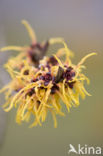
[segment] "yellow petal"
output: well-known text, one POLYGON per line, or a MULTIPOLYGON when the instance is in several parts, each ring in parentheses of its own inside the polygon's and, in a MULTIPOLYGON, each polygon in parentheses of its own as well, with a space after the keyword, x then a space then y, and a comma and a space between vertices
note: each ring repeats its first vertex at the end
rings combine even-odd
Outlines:
POLYGON ((20 52, 24 49, 22 47, 14 46, 8 46, 0 49, 1 52, 13 50, 14 51, 19 51, 20 52))
POLYGON ((32 28, 26 20, 22 20, 22 25, 23 23, 26 28, 33 43, 36 41, 36 37, 35 33, 32 28))

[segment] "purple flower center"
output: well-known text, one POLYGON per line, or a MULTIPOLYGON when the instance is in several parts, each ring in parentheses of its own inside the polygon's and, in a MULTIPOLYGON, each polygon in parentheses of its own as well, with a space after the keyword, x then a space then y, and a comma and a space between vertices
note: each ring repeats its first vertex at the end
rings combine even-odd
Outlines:
POLYGON ((46 73, 46 74, 42 76, 41 75, 39 79, 44 81, 44 85, 47 86, 52 79, 52 76, 50 72, 46 73))
POLYGON ((66 71, 64 72, 63 77, 66 78, 67 81, 72 80, 72 79, 75 75, 75 72, 74 72, 72 67, 68 67, 66 71))
POLYGON ((52 77, 50 73, 46 73, 43 78, 44 80, 44 81, 48 82, 52 80, 52 77))

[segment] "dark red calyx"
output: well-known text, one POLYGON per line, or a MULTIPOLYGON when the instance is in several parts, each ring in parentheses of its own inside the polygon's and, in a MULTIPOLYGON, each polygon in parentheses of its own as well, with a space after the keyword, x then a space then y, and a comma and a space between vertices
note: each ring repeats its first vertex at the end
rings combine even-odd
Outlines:
POLYGON ((42 45, 39 43, 35 43, 30 46, 30 50, 28 52, 28 56, 30 57, 31 61, 38 64, 40 59, 42 59, 46 52, 47 52, 49 44, 47 40, 47 42, 44 43, 46 44, 42 45))
POLYGON ((48 82, 52 80, 52 76, 50 72, 46 73, 43 77, 43 80, 46 82, 48 82))
POLYGON ((59 90, 59 88, 55 83, 51 89, 51 94, 55 94, 56 90, 59 90))
POLYGON ((53 56, 52 55, 49 59, 48 63, 50 63, 54 66, 58 64, 58 63, 55 57, 53 56))
POLYGON ((34 79, 32 79, 31 82, 35 82, 38 81, 38 78, 34 79))
POLYGON ((25 70, 23 74, 25 75, 29 75, 29 70, 25 70))
POLYGON ((74 82, 70 82, 66 83, 68 84, 69 88, 73 89, 74 85, 76 81, 72 81, 74 82))
POLYGON ((68 67, 65 72, 64 71, 63 77, 66 78, 67 81, 72 80, 72 79, 75 75, 75 72, 74 72, 72 67, 68 67))
POLYGON ((33 88, 31 88, 30 91, 29 90, 27 94, 25 95, 28 96, 26 95, 31 96, 35 93, 35 89, 33 88))
POLYGON ((44 81, 44 85, 47 86, 52 79, 52 76, 50 72, 46 73, 45 75, 41 76, 40 75, 40 80, 43 80, 44 81))

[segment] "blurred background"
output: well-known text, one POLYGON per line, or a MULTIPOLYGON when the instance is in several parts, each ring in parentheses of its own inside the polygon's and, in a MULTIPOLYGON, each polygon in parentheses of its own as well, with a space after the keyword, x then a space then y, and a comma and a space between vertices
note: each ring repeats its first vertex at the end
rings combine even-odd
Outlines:
MULTIPOLYGON (((15 110, 5 114, 1 107, 0 110, 0 156, 37 156, 49 156, 67 156, 68 154, 69 144, 73 144, 76 148, 78 144, 92 146, 99 146, 103 147, 103 89, 102 85, 103 75, 103 21, 103 1, 101 0, 51 0, 53 1, 47 0, 0 0, 0 47, 7 45, 29 45, 30 43, 28 35, 24 27, 20 23, 22 19, 27 19, 35 30, 37 35, 38 41, 46 40, 51 37, 63 37, 66 41, 70 49, 75 52, 75 58, 73 58, 74 63, 77 63, 82 57, 90 52, 97 52, 98 56, 94 56, 88 59, 85 64, 87 66, 86 75, 90 78, 91 82, 90 86, 86 86, 87 90, 92 94, 92 97, 87 97, 85 101, 81 100, 81 105, 77 108, 72 108, 69 114, 66 111, 66 117, 57 117, 58 121, 58 127, 54 130, 52 119, 49 115, 46 121, 42 127, 36 127, 29 129, 27 124, 23 124, 20 126, 15 123, 15 110)), ((2 66, 13 53, 14 52, 6 52, 0 54, 0 88, 10 81, 10 77, 3 68, 2 66)), ((4 103, 4 97, 0 95, 0 106, 4 103)), ((55 48, 50 51, 55 52, 55 48)))

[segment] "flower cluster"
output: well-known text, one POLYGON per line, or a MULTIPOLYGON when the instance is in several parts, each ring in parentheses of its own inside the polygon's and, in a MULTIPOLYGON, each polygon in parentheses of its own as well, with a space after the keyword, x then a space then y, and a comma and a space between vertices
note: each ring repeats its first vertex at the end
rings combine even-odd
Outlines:
POLYGON ((28 22, 24 20, 23 23, 27 29, 32 42, 30 46, 19 47, 15 46, 10 46, 1 48, 1 52, 5 51, 10 50, 18 51, 18 55, 9 59, 5 66, 5 67, 11 76, 12 79, 10 83, 0 90, 0 93, 5 92, 5 96, 6 102, 3 106, 6 112, 10 111, 13 107, 17 107, 16 122, 20 124, 23 121, 29 121, 32 115, 34 117, 34 121, 30 127, 36 126, 37 124, 41 125, 45 120, 47 116, 47 112, 51 112, 54 122, 54 127, 57 127, 56 114, 64 116, 62 109, 62 100, 69 112, 72 106, 78 106, 80 96, 85 99, 85 95, 91 95, 84 89, 84 83, 85 79, 89 84, 89 79, 82 73, 82 69, 84 68, 83 64, 86 59, 91 56, 97 53, 91 53, 86 56, 76 65, 72 64, 70 57, 74 54, 68 48, 65 42, 62 38, 52 38, 47 41, 39 44, 36 40, 35 34, 28 22), (46 56, 49 47, 55 43, 62 44, 64 48, 60 48, 55 55, 50 56, 46 56), (66 60, 61 59, 64 54, 66 60))

